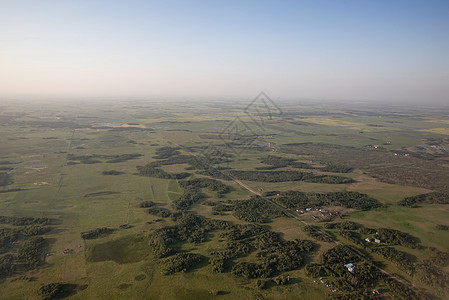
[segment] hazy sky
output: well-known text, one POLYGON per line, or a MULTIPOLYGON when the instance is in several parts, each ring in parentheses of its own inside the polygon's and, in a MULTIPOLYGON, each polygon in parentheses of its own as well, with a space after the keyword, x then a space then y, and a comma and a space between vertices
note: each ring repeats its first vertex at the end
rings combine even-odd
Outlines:
POLYGON ((262 90, 274 97, 289 97, 327 99, 442 101, 449 98, 449 0, 384 0, 236 1, 207 1, 53 0, 0 0, 0 95, 85 95, 108 96, 126 95, 143 96, 255 96, 262 90))

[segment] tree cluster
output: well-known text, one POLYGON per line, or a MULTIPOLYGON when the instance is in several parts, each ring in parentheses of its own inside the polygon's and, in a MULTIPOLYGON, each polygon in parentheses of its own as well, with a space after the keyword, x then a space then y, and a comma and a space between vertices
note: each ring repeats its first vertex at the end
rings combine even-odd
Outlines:
POLYGON ((51 228, 47 226, 43 226, 42 224, 38 224, 36 225, 30 225, 22 227, 19 231, 22 234, 28 236, 32 236, 41 235, 51 230, 51 228))
POLYGON ((81 232, 81 237, 84 239, 95 239, 103 237, 108 235, 115 231, 113 228, 103 227, 99 228, 93 229, 92 230, 85 232, 81 232))
POLYGON ((425 260, 420 263, 416 264, 415 269, 415 277, 420 281, 431 286, 447 290, 449 287, 449 273, 445 272, 438 267, 430 260, 425 260))
POLYGON ((351 246, 342 245, 338 245, 323 253, 321 259, 322 263, 320 264, 313 263, 306 266, 306 273, 308 276, 315 277, 329 276, 333 286, 341 291, 350 292, 359 291, 364 288, 371 286, 379 281, 382 277, 382 273, 374 266, 367 261, 359 249, 351 246), (348 271, 344 264, 352 263, 356 266, 356 271, 352 273, 348 271))
POLYGON ((272 273, 272 270, 268 269, 267 266, 264 265, 260 263, 246 262, 240 262, 235 264, 232 268, 231 273, 237 276, 240 276, 248 279, 251 278, 256 278, 261 277, 265 278, 269 277, 272 273))
POLYGON ((388 244, 395 245, 399 245, 411 248, 415 248, 419 245, 420 241, 419 239, 407 233, 392 229, 382 228, 378 228, 375 236, 383 242, 390 243, 388 244))
POLYGON ((227 157, 231 157, 226 155, 222 156, 212 156, 208 155, 208 157, 188 155, 178 154, 169 157, 165 159, 160 159, 156 161, 149 163, 151 166, 158 167, 165 165, 184 164, 188 164, 190 165, 189 169, 205 170, 211 168, 211 165, 218 164, 232 161, 227 157))
POLYGON ((432 192, 430 193, 417 195, 415 196, 407 197, 401 200, 398 204, 402 206, 414 207, 418 207, 418 204, 423 204, 421 203, 430 204, 449 204, 449 195, 444 193, 436 192, 432 192))
POLYGON ((14 273, 15 269, 14 260, 14 256, 10 254, 5 254, 7 255, 0 256, 0 280, 2 277, 6 277, 14 273))
POLYGON ((178 253, 165 259, 161 263, 161 268, 162 274, 167 275, 183 271, 185 272, 197 265, 201 262, 203 257, 199 254, 185 253, 178 253))
MULTIPOLYGON (((420 240, 408 233, 393 229, 381 228, 376 228, 378 229, 364 227, 363 225, 350 221, 345 221, 338 223, 327 223, 323 226, 327 229, 340 229, 338 233, 343 236, 347 238, 357 244, 365 245, 360 234, 367 235, 374 235, 374 237, 380 240, 384 244, 399 245, 411 248, 415 248, 419 246, 420 240)), ((370 244, 374 246, 379 244, 370 244)))
POLYGON ((180 186, 184 188, 188 186, 194 186, 200 188, 206 188, 212 191, 216 191, 219 194, 225 194, 230 192, 230 187, 220 181, 208 178, 195 178, 195 179, 184 181, 180 183, 180 186))
POLYGON ((52 220, 45 218, 1 217, 1 222, 17 226, 15 227, 0 228, 0 254, 17 249, 17 255, 15 255, 8 253, 0 257, 0 277, 5 277, 11 275, 16 268, 15 260, 17 258, 27 265, 30 268, 34 268, 39 264, 41 257, 41 253, 46 244, 43 238, 37 238, 33 236, 44 234, 49 231, 51 228, 42 224, 49 224, 52 220), (20 241, 19 247, 14 245, 20 241))
POLYGON ((17 164, 22 162, 20 161, 0 161, 0 165, 4 165, 17 164))
POLYGON ((43 300, 49 300, 62 299, 70 296, 76 293, 76 290, 78 286, 76 284, 56 283, 52 283, 41 286, 38 291, 38 296, 43 300))
POLYGON ((347 208, 351 208, 365 210, 369 210, 373 208, 377 208, 383 205, 377 200, 368 196, 368 195, 362 193, 349 191, 341 192, 319 193, 305 193, 297 191, 287 191, 279 193, 279 197, 272 198, 287 208, 295 209, 302 208, 319 208, 325 206, 342 206, 347 208))
POLYGON ((35 225, 50 225, 52 221, 50 218, 43 218, 23 217, 4 216, 0 216, 0 224, 9 224, 14 226, 35 225))
POLYGON ((26 264, 29 268, 34 268, 39 265, 41 261, 42 255, 47 245, 47 240, 41 237, 32 237, 21 244, 17 252, 17 257, 26 264))
POLYGON ((328 250, 322 254, 322 263, 327 266, 336 265, 346 264, 350 262, 355 263, 362 261, 364 257, 358 249, 354 247, 345 245, 338 245, 328 250))
MULTIPOLYGON (((227 241, 249 241, 251 240, 258 241, 261 236, 269 232, 266 228, 258 225, 248 224, 243 225, 232 225, 224 232, 219 236, 227 241)), ((278 238, 277 234, 275 234, 276 239, 270 241, 278 242, 278 238)))
POLYGON ((142 154, 135 153, 133 154, 127 154, 109 155, 103 155, 103 157, 107 159, 106 162, 107 163, 116 163, 123 162, 137 158, 143 156, 142 154))
POLYGON ((429 259, 434 265, 439 266, 445 267, 446 266, 449 264, 449 253, 441 251, 433 247, 429 247, 429 249, 431 253, 431 255, 429 259))
POLYGON ((144 166, 137 166, 138 174, 141 176, 153 177, 157 178, 166 179, 182 179, 190 176, 191 174, 186 172, 176 173, 172 174, 168 173, 161 169, 154 166, 154 165, 150 163, 144 166))
POLYGON ((200 188, 195 186, 188 185, 184 187, 184 191, 183 195, 172 203, 173 207, 178 210, 183 210, 187 209, 196 202, 203 198, 203 195, 200 188))
MULTIPOLYGON (((265 158, 260 159, 261 163, 262 163, 270 165, 269 169, 274 169, 281 168, 289 166, 298 166, 297 159, 282 157, 271 155, 269 155, 265 158)), ((309 166, 307 164, 303 164, 304 168, 305 167, 309 166)), ((262 168, 257 168, 263 171, 264 167, 263 166, 262 168)))
POLYGON ((13 182, 12 178, 10 174, 6 172, 0 172, 0 186, 6 186, 12 184, 13 182))
MULTIPOLYGON (((397 265, 399 269, 427 284, 438 288, 445 289, 449 286, 449 274, 440 269, 449 263, 449 253, 441 251, 433 247, 429 247, 430 254, 428 258, 421 262, 417 262, 416 257, 403 251, 400 251, 392 247, 383 246, 373 243, 367 244, 363 242, 359 233, 373 234, 383 242, 415 248, 419 242, 416 238, 406 233, 395 230, 387 229, 383 228, 377 229, 366 228, 359 224, 354 227, 352 223, 341 222, 339 223, 330 223, 324 226, 329 229, 340 229, 339 234, 347 238, 355 243, 365 247, 369 245, 371 251, 378 254, 397 265), (344 229, 343 228, 350 228, 359 232, 344 229)), ((324 262, 322 266, 314 264, 306 267, 307 273, 311 276, 334 276, 338 272, 338 268, 333 268, 324 262)), ((336 257, 346 257, 341 253, 335 255, 331 254, 336 257)), ((357 274, 360 272, 357 263, 357 274)), ((407 289, 404 295, 409 295, 407 289)), ((340 268, 341 273, 346 269, 340 268)), ((327 253, 322 257, 326 259, 327 253)), ((349 258, 346 260, 354 260, 354 258, 349 258)), ((360 251, 358 255, 362 256, 360 251)))
POLYGON ((12 246, 14 242, 18 240, 19 236, 18 231, 13 229, 5 228, 1 228, 0 231, 0 253, 3 253, 8 251, 12 246))
POLYGON ((224 266, 228 260, 248 255, 251 251, 253 249, 249 241, 239 240, 226 240, 223 246, 217 249, 211 250, 210 253, 212 255, 216 258, 222 260, 224 266))
POLYGON ((209 167, 203 169, 205 170, 197 171, 197 173, 208 176, 218 179, 226 180, 230 180, 231 178, 230 176, 223 172, 224 168, 216 167, 209 167))
POLYGON ((326 223, 323 228, 330 229, 351 230, 357 230, 361 228, 362 226, 361 224, 351 221, 342 221, 344 222, 330 223, 326 223))
POLYGON ((167 218, 171 216, 171 211, 165 208, 157 207, 152 207, 148 209, 147 212, 152 215, 164 218, 167 218))
MULTIPOLYGON (((271 170, 284 167, 289 167, 305 169, 318 169, 316 168, 306 163, 296 161, 298 160, 296 159, 281 157, 272 155, 268 155, 266 158, 262 158, 260 161, 263 163, 270 165, 270 167, 258 167, 255 169, 262 170, 271 170)), ((318 170, 326 171, 322 169, 318 170)), ((331 172, 333 171, 328 171, 331 172)))
POLYGON ((369 210, 373 208, 377 208, 383 205, 377 200, 368 196, 368 195, 362 193, 350 191, 345 191, 343 192, 317 193, 308 194, 308 198, 313 202, 318 203, 322 203, 322 205, 329 205, 342 206, 347 208, 351 208, 365 210, 369 210))
POLYGON ((154 256, 159 258, 168 256, 174 254, 175 250, 170 246, 175 243, 179 238, 177 234, 177 228, 174 226, 167 226, 162 228, 158 229, 149 235, 149 244, 154 256))
POLYGON ((311 264, 306 265, 305 269, 308 276, 316 278, 321 277, 327 276, 332 274, 324 265, 315 263, 311 263, 311 264))
POLYGON ((239 219, 249 222, 253 222, 264 223, 268 222, 272 218, 280 217, 285 215, 282 210, 257 196, 253 196, 247 200, 237 200, 233 201, 233 205, 234 215, 239 219))
POLYGON ((215 227, 211 222, 207 222, 204 218, 185 212, 179 212, 172 214, 172 218, 175 222, 175 225, 162 227, 151 233, 149 237, 149 243, 154 255, 157 257, 163 257, 171 255, 176 252, 172 245, 179 241, 186 241, 196 243, 202 242, 204 240, 206 231, 211 230, 215 227))
POLYGON ((310 172, 292 171, 256 171, 234 170, 230 170, 229 173, 233 176, 240 180, 256 181, 263 182, 275 182, 298 181, 302 181, 315 183, 338 184, 345 184, 355 182, 351 178, 333 175, 323 175, 315 174, 310 172))
POLYGON ((115 170, 106 170, 101 173, 104 175, 120 175, 124 174, 124 172, 115 170))
POLYGON ((397 297, 401 299, 414 300, 429 300, 429 298, 423 294, 422 293, 418 293, 404 284, 392 278, 387 277, 389 278, 385 278, 385 283, 390 292, 397 297))
POLYGON ((3 193, 15 192, 24 190, 25 189, 18 188, 14 188, 12 189, 4 189, 0 191, 0 194, 3 193))
POLYGON ((436 227, 436 229, 440 230, 445 231, 449 230, 449 225, 437 224, 436 227))
POLYGON ((278 192, 266 192, 265 195, 269 196, 275 196, 280 195, 272 199, 281 204, 281 205, 290 209, 307 208, 307 207, 316 208, 321 207, 321 203, 312 203, 309 199, 306 193, 298 191, 292 191, 278 192))
POLYGON ((315 244, 310 241, 305 240, 281 241, 276 233, 264 230, 260 227, 244 228, 243 234, 247 230, 246 234, 240 235, 235 233, 234 229, 231 234, 226 235, 227 239, 227 247, 222 251, 217 251, 211 254, 218 255, 219 258, 224 260, 246 255, 254 248, 260 249, 256 256, 258 258, 257 262, 239 262, 233 266, 231 272, 235 275, 247 278, 257 278, 261 277, 265 278, 277 273, 281 273, 287 271, 297 269, 302 265, 305 254, 315 249, 315 244), (259 231, 263 230, 254 236, 251 241, 246 240, 248 231, 253 232, 254 230, 259 231))
MULTIPOLYGON (((238 263, 230 270, 234 274, 250 278, 265 277, 278 273, 299 268, 303 264, 304 254, 314 250, 316 245, 310 241, 303 240, 281 241, 278 234, 270 231, 261 226, 249 224, 239 225, 225 221, 205 218, 186 212, 176 212, 171 216, 176 225, 162 227, 149 235, 149 243, 155 257, 167 257, 171 259, 175 254, 174 262, 183 261, 177 256, 177 252, 173 246, 181 241, 197 243, 204 241, 206 233, 211 231, 220 230, 220 238, 224 240, 222 246, 210 250, 209 263, 213 272, 224 272, 230 260, 246 256, 254 250, 258 250, 256 263, 238 263)), ((174 266, 170 262, 169 267, 161 267, 169 270, 182 270, 181 267, 174 266)), ((164 269, 164 273, 168 274, 172 272, 164 269)))
POLYGON ((10 167, 0 166, 0 171, 10 171, 14 170, 14 167, 10 167))
POLYGON ((156 204, 152 201, 146 200, 148 201, 144 201, 139 204, 139 207, 143 208, 147 208, 155 206, 156 204))
POLYGON ((225 258, 221 257, 212 257, 209 259, 209 263, 212 267, 213 272, 220 273, 224 272, 225 268, 225 258))
POLYGON ((390 247, 375 247, 371 250, 376 253, 380 254, 381 256, 397 265, 398 267, 406 272, 410 275, 413 273, 414 269, 414 263, 416 259, 416 258, 409 254, 405 252, 394 249, 396 248, 390 247))
POLYGON ((156 150, 156 155, 152 157, 158 159, 164 159, 169 158, 176 155, 179 155, 180 153, 178 150, 181 148, 177 147, 164 146, 156 150))
POLYGON ((269 269, 275 272, 282 272, 297 269, 302 265, 303 259, 303 253, 309 252, 313 250, 315 246, 311 241, 293 240, 295 241, 280 241, 265 248, 260 251, 257 255, 263 262, 265 269, 269 269))
POLYGON ((109 163, 117 163, 126 161, 134 159, 143 156, 142 154, 134 153, 132 154, 124 154, 108 155, 90 154, 82 155, 68 154, 66 159, 70 160, 68 164, 75 164, 79 163, 88 164, 100 163, 103 162, 99 159, 107 160, 104 162, 109 163))

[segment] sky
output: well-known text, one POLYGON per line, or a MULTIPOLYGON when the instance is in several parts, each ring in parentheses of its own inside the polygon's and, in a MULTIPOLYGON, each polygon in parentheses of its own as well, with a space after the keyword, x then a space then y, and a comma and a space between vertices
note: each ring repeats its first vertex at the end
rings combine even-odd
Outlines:
POLYGON ((0 96, 162 96, 185 97, 250 97, 264 91, 273 98, 388 101, 449 101, 449 0, 336 0, 284 1, 212 1, 62 0, 0 0, 0 96))

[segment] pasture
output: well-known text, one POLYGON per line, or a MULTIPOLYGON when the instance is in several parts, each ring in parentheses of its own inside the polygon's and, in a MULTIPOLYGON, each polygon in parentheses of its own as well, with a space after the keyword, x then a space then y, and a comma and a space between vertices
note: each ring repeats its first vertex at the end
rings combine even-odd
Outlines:
MULTIPOLYGON (((37 290, 44 284, 59 282, 78 285, 71 299, 208 299, 215 297, 226 299, 295 299, 300 295, 305 299, 324 299, 334 292, 322 284, 317 284, 305 273, 304 264, 320 263, 322 253, 333 247, 333 243, 314 239, 303 230, 304 224, 289 216, 273 217, 266 223, 258 224, 237 218, 233 209, 214 214, 214 205, 233 205, 234 201, 246 200, 254 194, 243 185, 258 193, 296 191, 313 194, 350 191, 363 193, 380 201, 384 207, 364 211, 330 207, 325 208, 341 210, 346 215, 331 222, 353 221, 370 228, 384 227, 409 233, 418 238, 423 249, 396 248, 415 256, 418 261, 426 259, 430 246, 449 253, 449 231, 437 230, 436 224, 448 225, 449 206, 445 204, 423 204, 416 208, 402 207, 397 204, 402 198, 437 191, 448 193, 449 180, 447 164, 449 143, 447 113, 431 108, 400 108, 355 107, 283 104, 283 116, 265 120, 262 127, 242 112, 244 108, 236 103, 206 102, 202 103, 183 102, 178 105, 142 102, 131 103, 118 101, 113 103, 93 103, 82 105, 58 104, 3 104, 0 110, 0 172, 7 173, 11 181, 0 187, 0 216, 50 218, 52 222, 48 231, 40 235, 48 241, 38 267, 26 269, 19 260, 14 273, 0 277, 1 299, 38 299, 37 290), (176 147, 181 155, 202 157, 213 147, 230 155, 213 165, 225 174, 229 170, 254 170, 268 166, 260 161, 270 155, 293 159, 311 166, 307 169, 285 166, 275 167, 277 171, 299 170, 317 175, 336 175, 353 179, 352 183, 340 184, 300 181, 263 182, 250 180, 234 181, 230 178, 214 177, 231 189, 225 194, 201 187, 202 197, 185 210, 206 219, 227 221, 233 224, 255 224, 278 234, 282 240, 313 240, 318 246, 301 267, 284 272, 293 280, 286 286, 272 284, 267 288, 260 288, 256 279, 240 277, 231 273, 232 267, 241 262, 257 262, 259 258, 256 246, 246 254, 231 260, 222 273, 213 272, 209 260, 212 251, 224 246, 223 229, 206 232, 202 242, 178 240, 172 245, 176 252, 199 254, 203 259, 194 268, 171 275, 161 275, 161 259, 154 256, 148 240, 150 235, 157 230, 176 225, 176 219, 149 214, 141 204, 147 201, 154 202, 154 207, 176 213, 171 203, 183 197, 185 190, 180 183, 193 178, 215 178, 189 162, 162 164, 158 167, 168 174, 190 173, 184 178, 139 176, 137 167, 164 161, 153 157, 162 147, 176 147), (229 141, 222 134, 237 116, 246 123, 246 129, 229 141), (115 229, 111 234, 90 240, 81 238, 81 233, 103 227, 115 229), (352 172, 340 173, 319 171, 329 163, 353 168, 352 172), (248 135, 256 139, 249 144, 242 142, 248 135)), ((444 291, 422 283, 382 257, 374 255, 374 259, 387 270, 422 288, 426 293, 441 299, 448 296, 444 291)), ((17 254, 18 248, 29 238, 21 234, 14 246, 0 255, 17 254)), ((301 220, 324 231, 324 224, 305 214, 301 220)), ((356 244, 335 234, 340 242, 350 245, 356 244)), ((0 229, 17 228, 9 224, 0 224, 0 229)))

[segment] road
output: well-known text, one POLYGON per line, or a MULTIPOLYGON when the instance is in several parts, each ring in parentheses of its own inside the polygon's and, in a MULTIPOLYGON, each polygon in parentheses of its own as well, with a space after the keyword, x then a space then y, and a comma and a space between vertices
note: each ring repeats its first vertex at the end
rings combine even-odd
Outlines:
MULTIPOLYGON (((262 199, 277 207, 283 211, 287 215, 297 220, 306 226, 310 226, 309 224, 300 218, 297 214, 266 197, 262 196, 261 194, 231 175, 222 171, 221 172, 225 175, 232 179, 236 183, 250 192, 258 196, 262 199)), ((373 264, 374 267, 384 274, 408 287, 417 293, 419 293, 414 287, 407 282, 390 273, 379 267, 373 264)), ((342 243, 333 239, 325 233, 313 226, 311 226, 316 232, 330 239, 332 243, 337 245, 342 243)), ((355 252, 352 253, 358 256, 359 254, 355 252)), ((363 256, 362 258, 365 262, 366 259, 363 256)))

